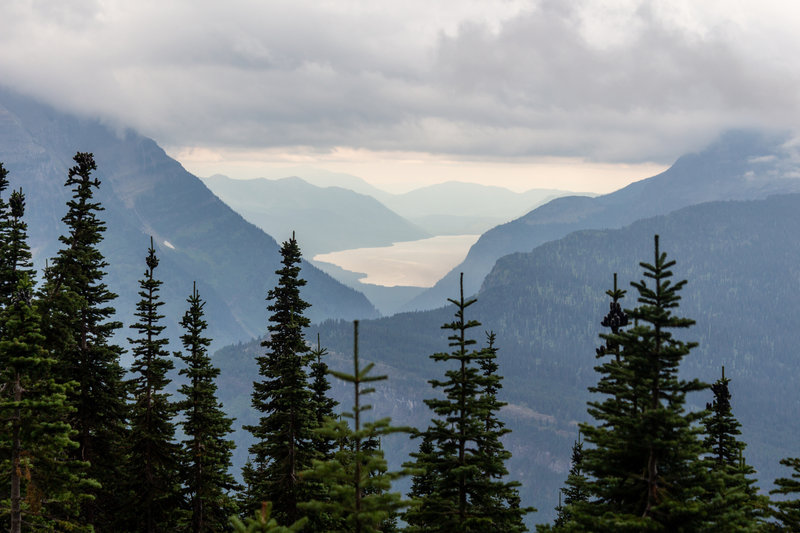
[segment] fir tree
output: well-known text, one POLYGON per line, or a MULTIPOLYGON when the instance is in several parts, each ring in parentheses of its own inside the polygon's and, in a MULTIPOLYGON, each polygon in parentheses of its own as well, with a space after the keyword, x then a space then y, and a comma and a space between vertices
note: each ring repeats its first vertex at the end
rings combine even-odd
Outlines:
MULTIPOLYGON (((9 507, 2 510, 10 515, 10 532, 20 533, 24 522, 28 528, 86 531, 77 518, 79 503, 89 497, 86 493, 90 484, 84 478, 85 465, 70 459, 73 430, 66 421, 70 410, 65 400, 67 391, 75 384, 57 384, 53 370, 55 362, 45 350, 39 324, 40 320, 31 302, 33 292, 31 255, 27 243, 27 228, 22 218, 24 213, 24 197, 20 191, 14 191, 10 197, 2 234, 4 282, 0 287, 3 305, 0 313, 0 431, 10 439, 2 438, 3 457, 9 457, 11 461, 2 461, 3 479, 10 479, 9 507)), ((5 170, 0 167, 0 182, 5 178, 5 170)))
POLYGON ((571 521, 572 509, 577 506, 588 501, 588 496, 587 479, 583 472, 583 443, 579 432, 578 438, 573 444, 571 452, 571 465, 565 485, 567 486, 559 492, 559 503, 556 508, 557 514, 552 530, 558 531, 562 530, 566 530, 571 521), (561 497, 563 493, 563 504, 561 497))
POLYGON ((760 530, 763 525, 762 519, 767 506, 766 498, 757 494, 754 478, 748 477, 755 472, 744 460, 743 455, 745 444, 736 437, 741 434, 740 424, 733 415, 729 387, 730 379, 726 378, 723 366, 721 378, 711 385, 714 400, 705 407, 709 413, 705 420, 705 447, 711 452, 707 460, 709 478, 706 499, 710 504, 708 529, 722 531, 728 530, 747 531, 760 530))
POLYGON ((146 532, 165 531, 174 526, 175 510, 183 508, 180 492, 179 462, 179 449, 174 440, 174 426, 172 419, 176 410, 165 390, 170 381, 166 373, 174 367, 166 347, 169 340, 160 336, 165 327, 159 323, 164 317, 158 312, 163 303, 159 298, 161 281, 154 278, 154 271, 159 263, 151 240, 146 260, 147 269, 139 283, 140 289, 136 312, 137 322, 130 327, 138 333, 138 337, 128 339, 134 356, 131 371, 132 377, 129 383, 132 396, 127 480, 128 486, 127 518, 129 527, 136 531, 146 532))
MULTIPOLYGON (((774 508, 772 513, 781 525, 784 531, 800 531, 800 497, 792 499, 785 499, 773 502, 774 508)), ((775 480, 776 489, 771 490, 769 494, 775 494, 787 496, 800 494, 800 458, 785 458, 780 461, 780 464, 792 469, 791 478, 780 478, 775 480)))
POLYGON ((12 260, 6 248, 9 244, 9 239, 8 235, 9 227, 9 207, 4 197, 4 191, 9 187, 8 172, 1 161, 0 164, 0 309, 10 302, 11 296, 16 288, 15 284, 16 280, 11 271, 12 260))
MULTIPOLYGON (((328 371, 328 365, 321 360, 327 354, 327 350, 321 346, 318 333, 317 338, 317 347, 310 352, 312 360, 310 373, 313 410, 316 416, 316 425, 319 429, 326 424, 328 419, 334 417, 334 408, 339 404, 329 396, 330 384, 327 377, 328 371)), ((317 459, 322 460, 330 459, 336 446, 336 442, 322 433, 315 431, 313 437, 314 447, 318 454, 317 459)))
POLYGON ((314 461, 314 468, 304 473, 304 477, 319 480, 326 486, 330 498, 326 501, 316 501, 304 504, 303 508, 332 516, 335 531, 358 533, 386 532, 395 527, 395 517, 398 510, 406 506, 399 493, 390 492, 391 482, 405 475, 405 472, 389 472, 385 458, 379 444, 382 437, 401 431, 407 431, 407 428, 391 427, 388 417, 367 423, 362 420, 362 413, 371 409, 371 405, 363 404, 364 396, 374 392, 373 383, 387 379, 386 375, 370 376, 374 363, 361 367, 358 352, 358 321, 354 321, 354 374, 330 371, 332 375, 354 386, 354 405, 350 412, 343 413, 343 417, 352 421, 352 428, 345 420, 329 418, 320 433, 327 435, 331 440, 345 443, 344 447, 334 454, 334 458, 327 461, 314 461))
POLYGON ((480 325, 476 320, 466 320, 466 309, 477 301, 463 299, 463 274, 459 300, 449 299, 457 308, 454 321, 441 327, 453 331, 449 338, 452 353, 437 353, 430 357, 436 361, 456 364, 445 372, 445 380, 429 380, 434 388, 442 389, 445 398, 424 400, 436 416, 426 432, 433 448, 433 452, 415 454, 415 468, 423 471, 430 481, 432 493, 404 515, 411 531, 450 532, 526 531, 521 517, 532 509, 519 507, 515 484, 502 480, 507 473, 504 462, 510 455, 502 449, 498 433, 508 432, 497 428, 487 431, 487 425, 495 425, 493 411, 499 404, 490 392, 499 384, 499 376, 481 373, 481 361, 493 359, 496 354, 486 349, 475 350, 471 348, 477 341, 467 338, 467 330, 480 325))
POLYGON ((228 438, 232 431, 232 419, 226 416, 217 398, 217 387, 215 381, 219 374, 219 369, 213 366, 207 352, 211 339, 203 336, 207 326, 203 311, 204 303, 193 283, 192 293, 187 301, 189 306, 180 323, 186 332, 181 338, 185 353, 175 353, 186 365, 178 372, 189 380, 178 391, 185 397, 178 407, 183 413, 182 429, 187 438, 183 441, 183 462, 184 495, 191 511, 190 530, 194 533, 221 531, 228 525, 229 517, 236 512, 234 502, 229 492, 237 489, 238 485, 229 472, 234 442, 228 438))
POLYGON ((589 482, 590 503, 573 506, 572 519, 578 528, 591 531, 630 530, 696 531, 703 529, 706 506, 701 500, 707 478, 701 457, 704 450, 697 425, 703 413, 685 413, 685 394, 706 389, 706 385, 696 380, 686 381, 677 378, 680 361, 697 345, 675 339, 670 330, 688 328, 694 321, 674 315, 685 280, 672 284, 670 268, 676 263, 659 250, 658 236, 655 236, 654 263, 639 263, 650 282, 640 281, 631 284, 639 292, 639 306, 626 312, 636 323, 632 328, 603 336, 609 345, 620 348, 619 361, 607 362, 598 368, 604 375, 595 391, 610 395, 600 401, 591 402, 589 411, 598 425, 582 424, 581 428, 591 446, 584 450, 583 463, 589 482))
POLYGON ((305 368, 310 361, 309 348, 305 341, 303 331, 311 322, 302 314, 310 305, 300 298, 300 289, 307 282, 299 277, 301 255, 295 236, 281 246, 282 268, 276 271, 279 277, 277 286, 268 292, 270 317, 269 338, 261 344, 269 350, 265 355, 257 358, 261 380, 253 383, 252 406, 261 416, 257 424, 244 427, 253 434, 255 442, 250 448, 250 467, 243 469, 243 478, 248 487, 248 495, 243 512, 257 508, 263 500, 273 502, 277 521, 285 523, 293 523, 302 517, 297 504, 316 498, 319 484, 301 482, 300 473, 310 467, 317 453, 314 447, 313 431, 317 423, 305 368))
POLYGON ((124 372, 119 362, 122 349, 109 341, 121 324, 111 319, 115 311, 110 304, 116 296, 103 281, 107 265, 98 249, 106 227, 97 215, 104 209, 93 198, 93 190, 99 187, 100 181, 90 175, 97 168, 91 153, 78 153, 74 158, 76 164, 69 171, 66 187, 72 187, 73 195, 63 220, 69 230, 59 238, 62 247, 45 272, 45 283, 36 307, 42 318, 42 332, 45 337, 45 347, 58 361, 55 372, 61 383, 77 382, 77 386, 67 396, 67 402, 74 410, 68 421, 76 432, 77 447, 72 458, 90 463, 88 476, 102 485, 92 493, 96 497, 83 506, 82 520, 99 531, 119 531, 118 514, 124 492, 118 484, 122 478, 123 450, 126 408, 123 381, 124 372))

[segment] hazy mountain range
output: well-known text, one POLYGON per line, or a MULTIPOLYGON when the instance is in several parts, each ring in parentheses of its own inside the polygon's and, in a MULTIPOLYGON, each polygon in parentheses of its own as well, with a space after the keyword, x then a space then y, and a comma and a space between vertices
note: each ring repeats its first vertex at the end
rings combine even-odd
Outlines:
MULTIPOLYGON (((11 187, 23 187, 27 201, 26 217, 36 266, 42 269, 45 260, 56 253, 70 191, 63 186, 76 151, 93 152, 99 169, 95 174, 102 182, 96 197, 106 209, 102 215, 108 227, 101 249, 109 263, 107 281, 120 298, 114 303, 123 322, 129 325, 137 301, 138 281, 145 270, 144 259, 150 236, 154 237, 161 264, 155 274, 165 282, 162 292, 172 337, 176 339, 176 323, 183 312, 194 279, 208 304, 210 331, 219 345, 260 335, 266 328, 265 297, 268 289, 275 285, 279 258, 277 241, 248 222, 213 195, 203 183, 170 157, 153 141, 128 130, 113 129, 96 121, 73 117, 2 89, 0 93, 0 159, 9 171, 11 187)), ((362 294, 346 287, 307 263, 303 271, 308 283, 304 293, 313 306, 308 313, 314 320, 376 316, 377 312, 362 294)), ((127 330, 120 332, 121 340, 131 333, 127 330)))
POLYGON ((592 228, 617 228, 644 217, 666 213, 685 206, 716 200, 764 198, 770 194, 800 191, 800 156, 786 134, 765 133, 749 131, 734 131, 722 136, 718 141, 700 152, 683 156, 666 171, 656 176, 633 183, 613 193, 595 197, 563 197, 550 202, 517 219, 489 230, 473 245, 465 259, 433 287, 427 290, 406 305, 406 310, 428 309, 441 305, 457 282, 459 273, 464 272, 465 288, 470 295, 476 292, 498 258, 510 253, 530 250, 542 243, 562 237, 573 231, 592 228))

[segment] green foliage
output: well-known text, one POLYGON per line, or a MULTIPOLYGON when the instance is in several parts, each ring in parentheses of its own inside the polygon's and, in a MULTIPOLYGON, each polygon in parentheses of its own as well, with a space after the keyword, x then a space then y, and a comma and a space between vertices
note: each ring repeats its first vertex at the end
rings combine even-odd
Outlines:
POLYGON ((280 526, 275 519, 271 517, 272 509, 272 502, 262 502, 261 508, 255 512, 253 516, 248 517, 244 522, 237 516, 230 517, 230 523, 235 533, 291 533, 301 531, 308 521, 308 518, 304 517, 298 520, 289 526, 280 526))
POLYGON ((81 515, 83 522, 101 529, 120 529, 118 513, 124 493, 121 487, 126 413, 123 371, 118 359, 123 350, 109 341, 121 324, 111 319, 115 312, 111 304, 116 296, 103 281, 107 264, 98 248, 106 226, 97 216, 104 209, 92 197, 101 182, 91 174, 97 168, 92 154, 78 152, 74 158, 76 165, 70 168, 65 185, 72 188, 72 198, 67 202, 68 212, 62 219, 68 230, 59 239, 63 246, 45 272, 45 281, 36 307, 42 319, 42 332, 45 337, 44 346, 58 361, 54 373, 62 384, 77 383, 67 394, 67 402, 73 409, 68 421, 76 432, 75 439, 78 445, 73 451, 72 458, 89 462, 88 477, 99 482, 100 486, 92 491, 93 499, 84 503, 81 515))
MULTIPOLYGON (((774 507, 773 514, 785 531, 796 531, 800 530, 800 498, 786 499, 773 502, 774 507)), ((800 494, 800 458, 785 458, 780 461, 781 465, 792 468, 791 478, 782 477, 775 480, 776 489, 770 491, 770 494, 784 495, 784 496, 800 494)))
POLYGON ((166 373, 174 367, 166 347, 169 340, 160 336, 165 327, 159 323, 163 316, 158 312, 163 303, 158 295, 161 282, 154 277, 154 271, 159 262, 151 239, 146 260, 147 269, 140 281, 140 298, 135 315, 138 321, 130 327, 138 333, 137 338, 128 338, 134 357, 129 384, 132 396, 127 469, 127 498, 125 509, 128 527, 135 531, 152 532, 174 528, 177 511, 184 509, 180 486, 180 451, 174 440, 175 427, 172 420, 177 410, 165 390, 170 381, 166 373))
POLYGON ((501 378, 494 373, 494 336, 490 334, 489 348, 477 350, 469 348, 477 342, 466 337, 467 330, 480 325, 476 320, 466 320, 465 311, 476 299, 464 300, 462 277, 460 298, 448 300, 456 306, 456 320, 441 326, 453 332, 448 338, 454 350, 450 353, 435 353, 431 357, 434 361, 455 364, 445 371, 445 380, 431 380, 432 387, 442 389, 445 397, 424 400, 436 416, 424 433, 423 444, 428 440, 432 451, 413 454, 416 460, 413 466, 424 472, 416 476, 417 492, 429 492, 417 505, 409 510, 404 517, 411 531, 432 531, 497 532, 526 531, 521 517, 534 509, 520 507, 516 483, 504 481, 508 473, 504 463, 510 456, 498 438, 508 432, 496 418, 496 412, 502 404, 495 396, 501 378))
MULTIPOLYGON (((324 426, 329 418, 334 417, 334 409, 339 403, 330 397, 330 384, 327 377, 328 371, 328 365, 321 360, 327 354, 327 350, 320 345, 319 335, 317 335, 317 347, 310 352, 311 360, 310 371, 313 410, 316 417, 316 425, 319 429, 324 426)), ((326 436, 323 432, 315 431, 313 435, 314 447, 318 453, 318 460, 326 460, 331 458, 336 444, 332 437, 326 436)))
POLYGON ((316 498, 317 484, 302 482, 299 473, 310 468, 317 453, 314 447, 313 431, 317 425, 312 398, 305 368, 310 361, 309 348, 305 342, 303 330, 309 325, 309 319, 302 315, 309 304, 300 298, 300 289, 307 282, 299 277, 301 254, 296 240, 292 238, 281 245, 282 268, 276 271, 279 277, 278 285, 268 292, 270 317, 269 338, 261 344, 269 350, 265 355, 257 358, 261 380, 253 383, 252 407, 262 415, 256 425, 244 426, 257 441, 249 448, 251 464, 243 469, 243 476, 248 491, 244 496, 244 509, 253 509, 263 501, 274 502, 276 518, 283 522, 294 522, 302 517, 297 504, 316 498))
POLYGON ((230 516, 236 512, 236 505, 229 492, 240 488, 229 472, 234 442, 228 438, 232 431, 232 419, 227 417, 217 399, 216 381, 220 371, 213 366, 207 352, 211 340, 203 336, 207 326, 203 311, 204 303, 193 283, 192 293, 187 300, 189 306, 180 323, 186 332, 180 337, 185 351, 174 354, 186 364, 178 373, 188 378, 188 382, 182 385, 179 390, 184 398, 177 407, 184 414, 180 424, 186 437, 182 443, 182 472, 184 497, 188 502, 191 515, 188 529, 194 533, 220 531, 226 527, 230 516))
POLYGON ((678 378, 678 365, 696 344, 675 340, 670 330, 688 328, 694 321, 674 315, 672 310, 678 307, 679 293, 687 281, 672 283, 670 268, 676 263, 659 251, 658 236, 655 236, 654 263, 639 263, 649 281, 632 282, 639 294, 637 307, 626 312, 636 322, 633 327, 603 336, 609 347, 620 347, 620 357, 597 367, 602 376, 596 391, 606 396, 590 403, 589 410, 597 425, 582 424, 581 429, 591 446, 584 451, 583 459, 591 501, 574 505, 571 510, 573 523, 586 530, 629 530, 698 531, 705 526, 706 503, 701 500, 707 477, 701 457, 704 451, 697 424, 703 412, 684 412, 685 395, 708 387, 697 380, 685 381, 678 378))
POLYGON ((374 363, 360 367, 358 349, 358 321, 354 321, 354 374, 330 371, 332 375, 354 386, 354 404, 351 411, 343 413, 343 417, 352 421, 352 426, 345 420, 330 417, 318 432, 341 445, 339 449, 329 461, 316 460, 312 469, 303 473, 304 477, 322 482, 328 495, 326 500, 306 503, 302 508, 325 514, 332 518, 332 526, 327 530, 358 533, 374 533, 392 530, 397 512, 408 505, 397 492, 390 492, 392 481, 406 475, 406 471, 390 472, 379 444, 382 437, 409 429, 391 426, 388 418, 367 422, 362 421, 362 413, 371 409, 371 405, 362 403, 364 396, 374 392, 373 383, 386 380, 387 376, 370 376, 374 363))

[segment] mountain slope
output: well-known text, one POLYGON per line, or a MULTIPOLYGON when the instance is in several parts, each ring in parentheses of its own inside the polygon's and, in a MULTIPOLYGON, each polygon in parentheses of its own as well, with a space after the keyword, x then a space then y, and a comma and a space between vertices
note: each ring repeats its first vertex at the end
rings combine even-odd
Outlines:
MULTIPOLYGON (((114 130, 96 121, 72 117, 7 91, 0 90, 0 158, 9 170, 12 187, 22 186, 27 197, 27 218, 37 268, 43 267, 45 259, 54 255, 58 247, 57 237, 64 230, 60 219, 66 211, 65 203, 71 192, 62 187, 76 151, 93 152, 99 168, 95 174, 102 182, 96 197, 102 204, 108 228, 101 249, 109 263, 108 283, 121 297, 114 303, 123 322, 130 323, 136 299, 137 281, 144 271, 144 257, 150 234, 155 239, 161 264, 156 273, 165 282, 162 294, 173 340, 193 280, 197 280, 200 292, 206 300, 211 333, 219 343, 249 338, 264 331, 266 324, 265 298, 267 290, 275 285, 279 256, 277 243, 216 198, 196 177, 186 171, 151 140, 127 130, 114 130)), ((376 312, 363 296, 306 263, 302 274, 308 280, 307 297, 313 305, 308 315, 314 318, 376 316, 376 312)))
POLYGON ((616 228, 642 218, 665 213, 686 206, 710 201, 756 199, 777 193, 800 192, 800 180, 795 178, 800 172, 797 155, 787 143, 786 135, 739 131, 728 133, 700 153, 683 156, 671 167, 661 174, 632 184, 611 194, 595 197, 565 197, 556 199, 515 220, 489 230, 473 246, 464 260, 433 287, 410 302, 405 309, 428 309, 436 306, 448 296, 450 287, 457 283, 459 272, 465 272, 465 292, 475 293, 497 259, 509 253, 529 251, 540 244, 563 237, 574 230, 616 228))
MULTIPOLYGON (((705 203, 641 221, 617 230, 586 230, 540 246, 531 252, 511 254, 500 259, 486 279, 471 310, 484 329, 496 331, 501 375, 505 376, 502 398, 510 403, 503 413, 512 432, 507 441, 514 454, 511 470, 523 483, 523 503, 539 507, 535 523, 550 517, 567 470, 571 443, 577 436, 576 422, 586 420, 587 387, 597 381, 595 352, 609 300, 603 292, 611 286, 613 272, 618 272, 621 286, 629 289, 628 281, 642 279, 638 263, 651 258, 653 234, 661 234, 662 250, 677 261, 675 277, 689 279, 680 306, 680 314, 697 320, 697 325, 677 335, 700 343, 682 366, 683 375, 714 381, 724 363, 731 384, 735 416, 742 422, 748 462, 755 466, 763 489, 780 473, 779 458, 796 454, 795 444, 800 436, 800 393, 795 385, 800 379, 798 360, 800 303, 800 195, 789 194, 756 201, 705 203)), ((451 307, 361 322, 360 353, 389 367, 388 405, 376 405, 376 414, 392 413, 398 423, 421 424, 430 416, 419 400, 431 394, 424 381, 442 375, 444 368, 429 361, 428 354, 446 349, 446 339, 439 326, 453 317, 451 307), (408 415, 396 406, 412 406, 408 415)), ((321 341, 335 352, 349 354, 352 342, 349 324, 329 322, 320 325, 321 341)), ((710 393, 690 395, 691 408, 702 409, 710 398, 710 393)), ((637 305, 630 289, 623 307, 637 305)), ((450 288, 451 297, 457 293, 457 284, 450 288)))
POLYGON ((288 238, 294 230, 302 241, 307 258, 315 254, 347 249, 390 245, 394 242, 418 240, 431 236, 395 213, 373 198, 339 187, 317 187, 295 177, 273 180, 262 179, 236 180, 217 175, 202 180, 217 196, 248 220, 269 234, 281 239, 288 238))

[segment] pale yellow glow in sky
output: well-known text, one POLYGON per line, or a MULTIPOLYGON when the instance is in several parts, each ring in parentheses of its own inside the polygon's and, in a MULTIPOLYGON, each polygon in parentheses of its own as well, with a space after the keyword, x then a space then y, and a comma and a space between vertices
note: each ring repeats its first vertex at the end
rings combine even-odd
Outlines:
POLYGON ((220 174, 239 179, 249 179, 274 175, 275 169, 305 166, 358 176, 377 187, 395 193, 403 192, 424 186, 447 181, 463 181, 504 187, 519 192, 535 188, 550 188, 584 192, 606 193, 614 191, 632 182, 647 178, 666 170, 668 165, 653 163, 627 164, 589 162, 575 158, 541 158, 498 160, 460 160, 427 154, 403 152, 378 152, 340 148, 328 153, 322 153, 298 150, 291 152, 266 149, 257 151, 192 148, 172 148, 167 151, 188 170, 201 177, 220 174))

